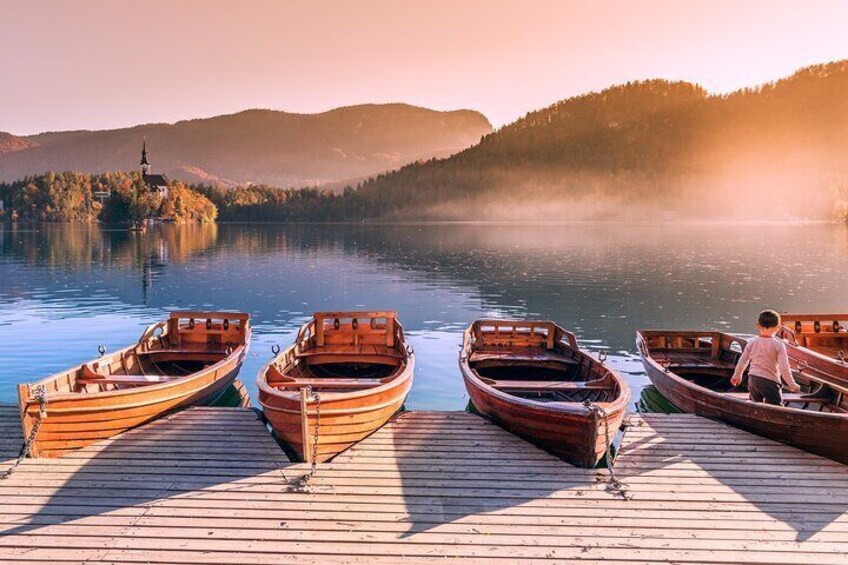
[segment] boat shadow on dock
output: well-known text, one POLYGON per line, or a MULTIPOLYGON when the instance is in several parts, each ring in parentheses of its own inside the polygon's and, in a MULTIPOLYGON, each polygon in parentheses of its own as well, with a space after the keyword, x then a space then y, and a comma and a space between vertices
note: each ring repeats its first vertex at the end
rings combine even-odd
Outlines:
POLYGON ((446 530, 445 525, 457 522, 475 522, 474 516, 489 515, 508 523, 511 516, 544 516, 551 503, 550 497, 582 497, 590 491, 603 491, 600 471, 576 468, 537 448, 479 416, 461 412, 416 412, 401 413, 368 438, 340 455, 332 463, 320 466, 313 482, 316 488, 340 494, 370 497, 374 512, 385 512, 386 519, 400 521, 406 529, 401 538, 408 538, 417 533, 446 530))
POLYGON ((84 533, 86 527, 119 524, 129 525, 161 505, 169 506, 165 513, 180 516, 179 508, 193 508, 194 504, 185 502, 193 498, 210 498, 200 506, 211 508, 226 508, 233 494, 249 491, 258 484, 281 484, 280 469, 289 464, 288 460, 268 433, 257 411, 249 408, 193 408, 160 419, 112 438, 53 459, 28 459, 7 479, 0 482, 0 537, 24 534, 48 526, 82 522, 78 533, 84 533))
POLYGON ((679 509, 703 507, 716 520, 745 520, 754 538, 759 533, 757 523, 764 514, 794 531, 796 541, 809 540, 848 515, 848 466, 738 429, 723 423, 687 414, 632 414, 616 469, 622 480, 634 487, 634 501, 646 496, 662 503, 678 504, 679 509))
POLYGON ((477 416, 456 412, 406 412, 329 463, 318 464, 316 474, 303 486, 295 480, 311 468, 305 463, 290 463, 254 410, 242 408, 192 408, 59 459, 27 460, 7 481, 0 481, 0 561, 207 563, 347 563, 373 565, 402 562, 461 561, 478 565, 547 559, 643 562, 843 563, 848 532, 848 468, 694 415, 633 414, 615 467, 625 489, 609 489, 606 470, 579 469, 566 464, 477 416))

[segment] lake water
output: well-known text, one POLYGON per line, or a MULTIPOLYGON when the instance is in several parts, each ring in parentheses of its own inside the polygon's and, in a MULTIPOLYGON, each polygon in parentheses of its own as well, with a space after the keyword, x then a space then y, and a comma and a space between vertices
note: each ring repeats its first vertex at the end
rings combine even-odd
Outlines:
POLYGON ((16 401, 15 383, 30 381, 96 356, 99 343, 111 350, 135 342, 146 325, 164 318, 171 309, 228 309, 249 311, 253 317, 253 343, 240 377, 255 397, 257 371, 271 356, 272 344, 287 345, 313 310, 396 309, 416 352, 415 384, 407 405, 415 409, 463 409, 468 401, 456 364, 462 330, 477 317, 549 318, 576 332, 585 349, 608 352, 612 363, 630 380, 636 398, 647 381, 634 350, 634 332, 640 328, 710 328, 749 333, 760 309, 814 311, 848 311, 848 227, 844 224, 572 224, 257 225, 158 226, 144 235, 102 229, 96 226, 6 224, 0 232, 0 402, 16 401))

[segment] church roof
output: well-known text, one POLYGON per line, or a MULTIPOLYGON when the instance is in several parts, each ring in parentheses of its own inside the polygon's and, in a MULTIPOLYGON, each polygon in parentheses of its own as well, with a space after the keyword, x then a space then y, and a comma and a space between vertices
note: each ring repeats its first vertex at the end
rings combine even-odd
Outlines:
POLYGON ((144 182, 149 186, 154 187, 167 187, 168 183, 167 179, 164 175, 158 174, 144 174, 143 177, 144 182))

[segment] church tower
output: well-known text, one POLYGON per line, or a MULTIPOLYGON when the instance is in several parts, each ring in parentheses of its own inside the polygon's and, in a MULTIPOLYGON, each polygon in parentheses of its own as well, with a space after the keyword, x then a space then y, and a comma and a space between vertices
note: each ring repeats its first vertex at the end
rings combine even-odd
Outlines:
POLYGON ((143 140, 143 147, 141 155, 141 159, 140 163, 142 175, 145 176, 150 173, 150 165, 147 158, 146 144, 146 140, 143 140))
POLYGON ((169 194, 169 183, 167 177, 163 175, 151 173, 151 167, 147 157, 146 140, 144 140, 142 149, 140 165, 142 174, 142 179, 149 189, 157 193, 160 197, 167 198, 169 194))

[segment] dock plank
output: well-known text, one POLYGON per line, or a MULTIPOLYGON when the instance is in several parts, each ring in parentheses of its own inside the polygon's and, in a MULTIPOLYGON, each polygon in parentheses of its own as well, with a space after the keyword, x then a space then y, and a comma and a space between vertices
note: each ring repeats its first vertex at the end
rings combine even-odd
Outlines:
MULTIPOLYGON (((843 563, 848 547, 848 467, 702 418, 681 414, 633 416, 622 440, 616 469, 625 492, 607 488, 608 471, 576 469, 475 415, 452 412, 412 412, 401 415, 367 439, 319 468, 305 488, 293 480, 309 471, 309 465, 290 462, 253 410, 234 408, 188 410, 53 460, 27 460, 8 480, 0 482, 0 562, 109 563, 345 563, 358 564, 458 562, 469 564, 555 561, 605 565, 647 563, 843 563)), ((15 418, 0 410, 0 424, 18 425, 15 418)))
POLYGON ((5 405, 0 405, 0 473, 6 470, 13 461, 18 455, 23 441, 19 410, 17 406, 5 405))

